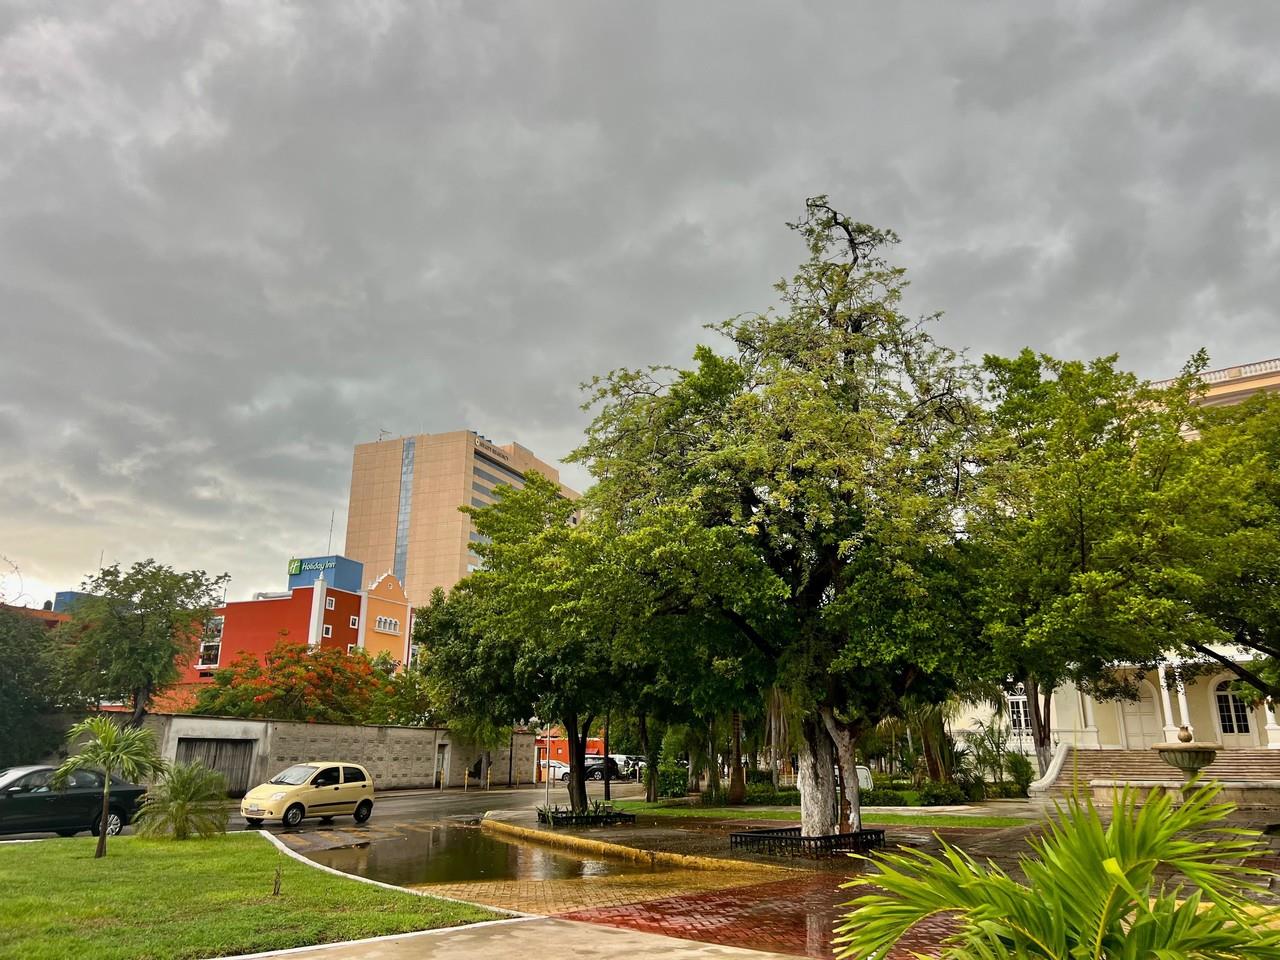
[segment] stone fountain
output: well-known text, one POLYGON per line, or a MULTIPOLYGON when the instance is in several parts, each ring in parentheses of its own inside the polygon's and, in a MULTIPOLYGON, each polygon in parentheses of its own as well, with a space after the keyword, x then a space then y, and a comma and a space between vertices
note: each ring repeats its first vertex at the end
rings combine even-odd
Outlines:
POLYGON ((1218 743, 1194 740, 1188 727, 1184 725, 1179 729, 1178 742, 1157 744, 1154 747, 1164 762, 1181 771, 1187 786, 1196 780, 1203 769, 1212 763, 1221 747, 1218 743))

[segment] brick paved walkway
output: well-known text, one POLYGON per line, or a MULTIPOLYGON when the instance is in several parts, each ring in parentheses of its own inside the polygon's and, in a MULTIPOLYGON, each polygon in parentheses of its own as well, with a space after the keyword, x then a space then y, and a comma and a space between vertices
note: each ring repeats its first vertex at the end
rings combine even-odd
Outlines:
POLYGON ((551 916, 612 908, 729 888, 760 885, 762 881, 794 876, 805 881, 811 874, 782 870, 766 870, 757 868, 743 871, 721 871, 669 869, 646 873, 635 873, 568 879, 526 880, 505 880, 459 883, 413 885, 415 889, 434 894, 516 911, 551 916))

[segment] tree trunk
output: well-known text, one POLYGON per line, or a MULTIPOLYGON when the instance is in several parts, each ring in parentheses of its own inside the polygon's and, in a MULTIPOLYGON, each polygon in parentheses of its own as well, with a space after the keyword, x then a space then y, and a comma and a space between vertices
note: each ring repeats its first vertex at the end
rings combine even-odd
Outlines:
POLYGON ((732 725, 732 735, 730 779, 727 798, 729 804, 741 804, 745 802, 746 794, 745 772, 741 763, 742 745, 742 733, 741 712, 735 709, 732 713, 731 721, 732 725))
POLYGON ((832 740, 816 717, 807 717, 802 721, 801 728, 798 780, 801 798, 801 831, 803 836, 819 836, 833 834, 835 826, 835 786, 833 772, 832 740))
POLYGON ((561 718, 568 742, 570 769, 568 787, 570 808, 576 813, 584 813, 587 809, 587 803, 585 779, 585 758, 586 738, 589 731, 589 720, 579 729, 576 713, 567 713, 561 718))
POLYGON ((135 727, 141 726, 151 697, 150 685, 144 685, 133 691, 133 708, 130 720, 130 726, 135 727))
POLYGON ((96 849, 94 855, 95 859, 105 857, 109 814, 110 810, 109 806, 110 776, 108 772, 104 770, 104 781, 102 799, 102 805, 96 849))
POLYGON ((640 744, 646 760, 645 773, 645 801, 651 803, 657 801, 657 771, 658 759, 651 747, 646 716, 642 711, 637 719, 640 744))
POLYGON ((848 805, 848 818, 844 825, 851 831, 861 830, 860 791, 857 776, 856 752, 854 746, 854 731, 847 725, 840 722, 829 707, 821 707, 820 712, 823 726, 834 745, 841 773, 841 784, 843 788, 844 798, 848 805))
POLYGON ((605 801, 611 801, 611 791, 610 787, 611 781, 610 771, 609 738, 610 711, 607 711, 604 725, 603 748, 603 797, 605 801))
POLYGON ((1040 691, 1037 682, 1027 677, 1023 682, 1027 697, 1028 714, 1039 773, 1042 777, 1047 773, 1052 757, 1051 728, 1050 718, 1052 689, 1044 695, 1042 708, 1040 691))
POLYGON ((721 788, 721 782, 718 752, 715 736, 714 723, 708 728, 708 755, 706 761, 706 766, 708 777, 707 788, 713 795, 719 792, 721 788))

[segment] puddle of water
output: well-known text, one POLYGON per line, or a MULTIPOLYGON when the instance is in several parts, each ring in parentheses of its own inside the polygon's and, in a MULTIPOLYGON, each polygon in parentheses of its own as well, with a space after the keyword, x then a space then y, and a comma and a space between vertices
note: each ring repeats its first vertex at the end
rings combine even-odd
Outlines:
POLYGON ((477 828, 433 823, 421 829, 408 831, 405 836, 306 853, 308 857, 318 863, 352 874, 394 884, 424 884, 516 879, 562 879, 655 872, 655 868, 627 861, 578 858, 571 854, 535 845, 499 839, 477 828))

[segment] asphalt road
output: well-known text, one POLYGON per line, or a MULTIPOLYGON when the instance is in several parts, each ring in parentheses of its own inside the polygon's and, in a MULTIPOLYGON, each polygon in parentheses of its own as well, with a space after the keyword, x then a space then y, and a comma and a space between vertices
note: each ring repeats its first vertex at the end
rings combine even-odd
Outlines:
MULTIPOLYGON (((490 810, 528 809, 544 804, 546 799, 545 787, 524 787, 488 790, 400 791, 375 794, 373 815, 370 824, 376 824, 382 818, 398 822, 433 821, 465 816, 479 817, 490 810)), ((642 787, 634 782, 610 784, 614 799, 636 799, 642 795, 642 787)), ((552 803, 566 804, 568 798, 565 786, 553 781, 550 793, 552 803)), ((238 800, 228 825, 228 831, 244 830, 249 826, 239 814, 238 800)), ((303 833, 329 827, 309 818, 295 832, 303 833)), ((52 833, 33 833, 21 835, 0 837, 0 841, 49 837, 52 833)), ((591 798, 603 797, 603 783, 589 782, 588 793, 591 798)), ((275 833, 286 833, 279 821, 264 823, 263 828, 275 833)), ((335 818, 338 824, 353 822, 348 816, 335 818)), ((124 833, 132 834, 132 827, 126 827, 124 833)))

